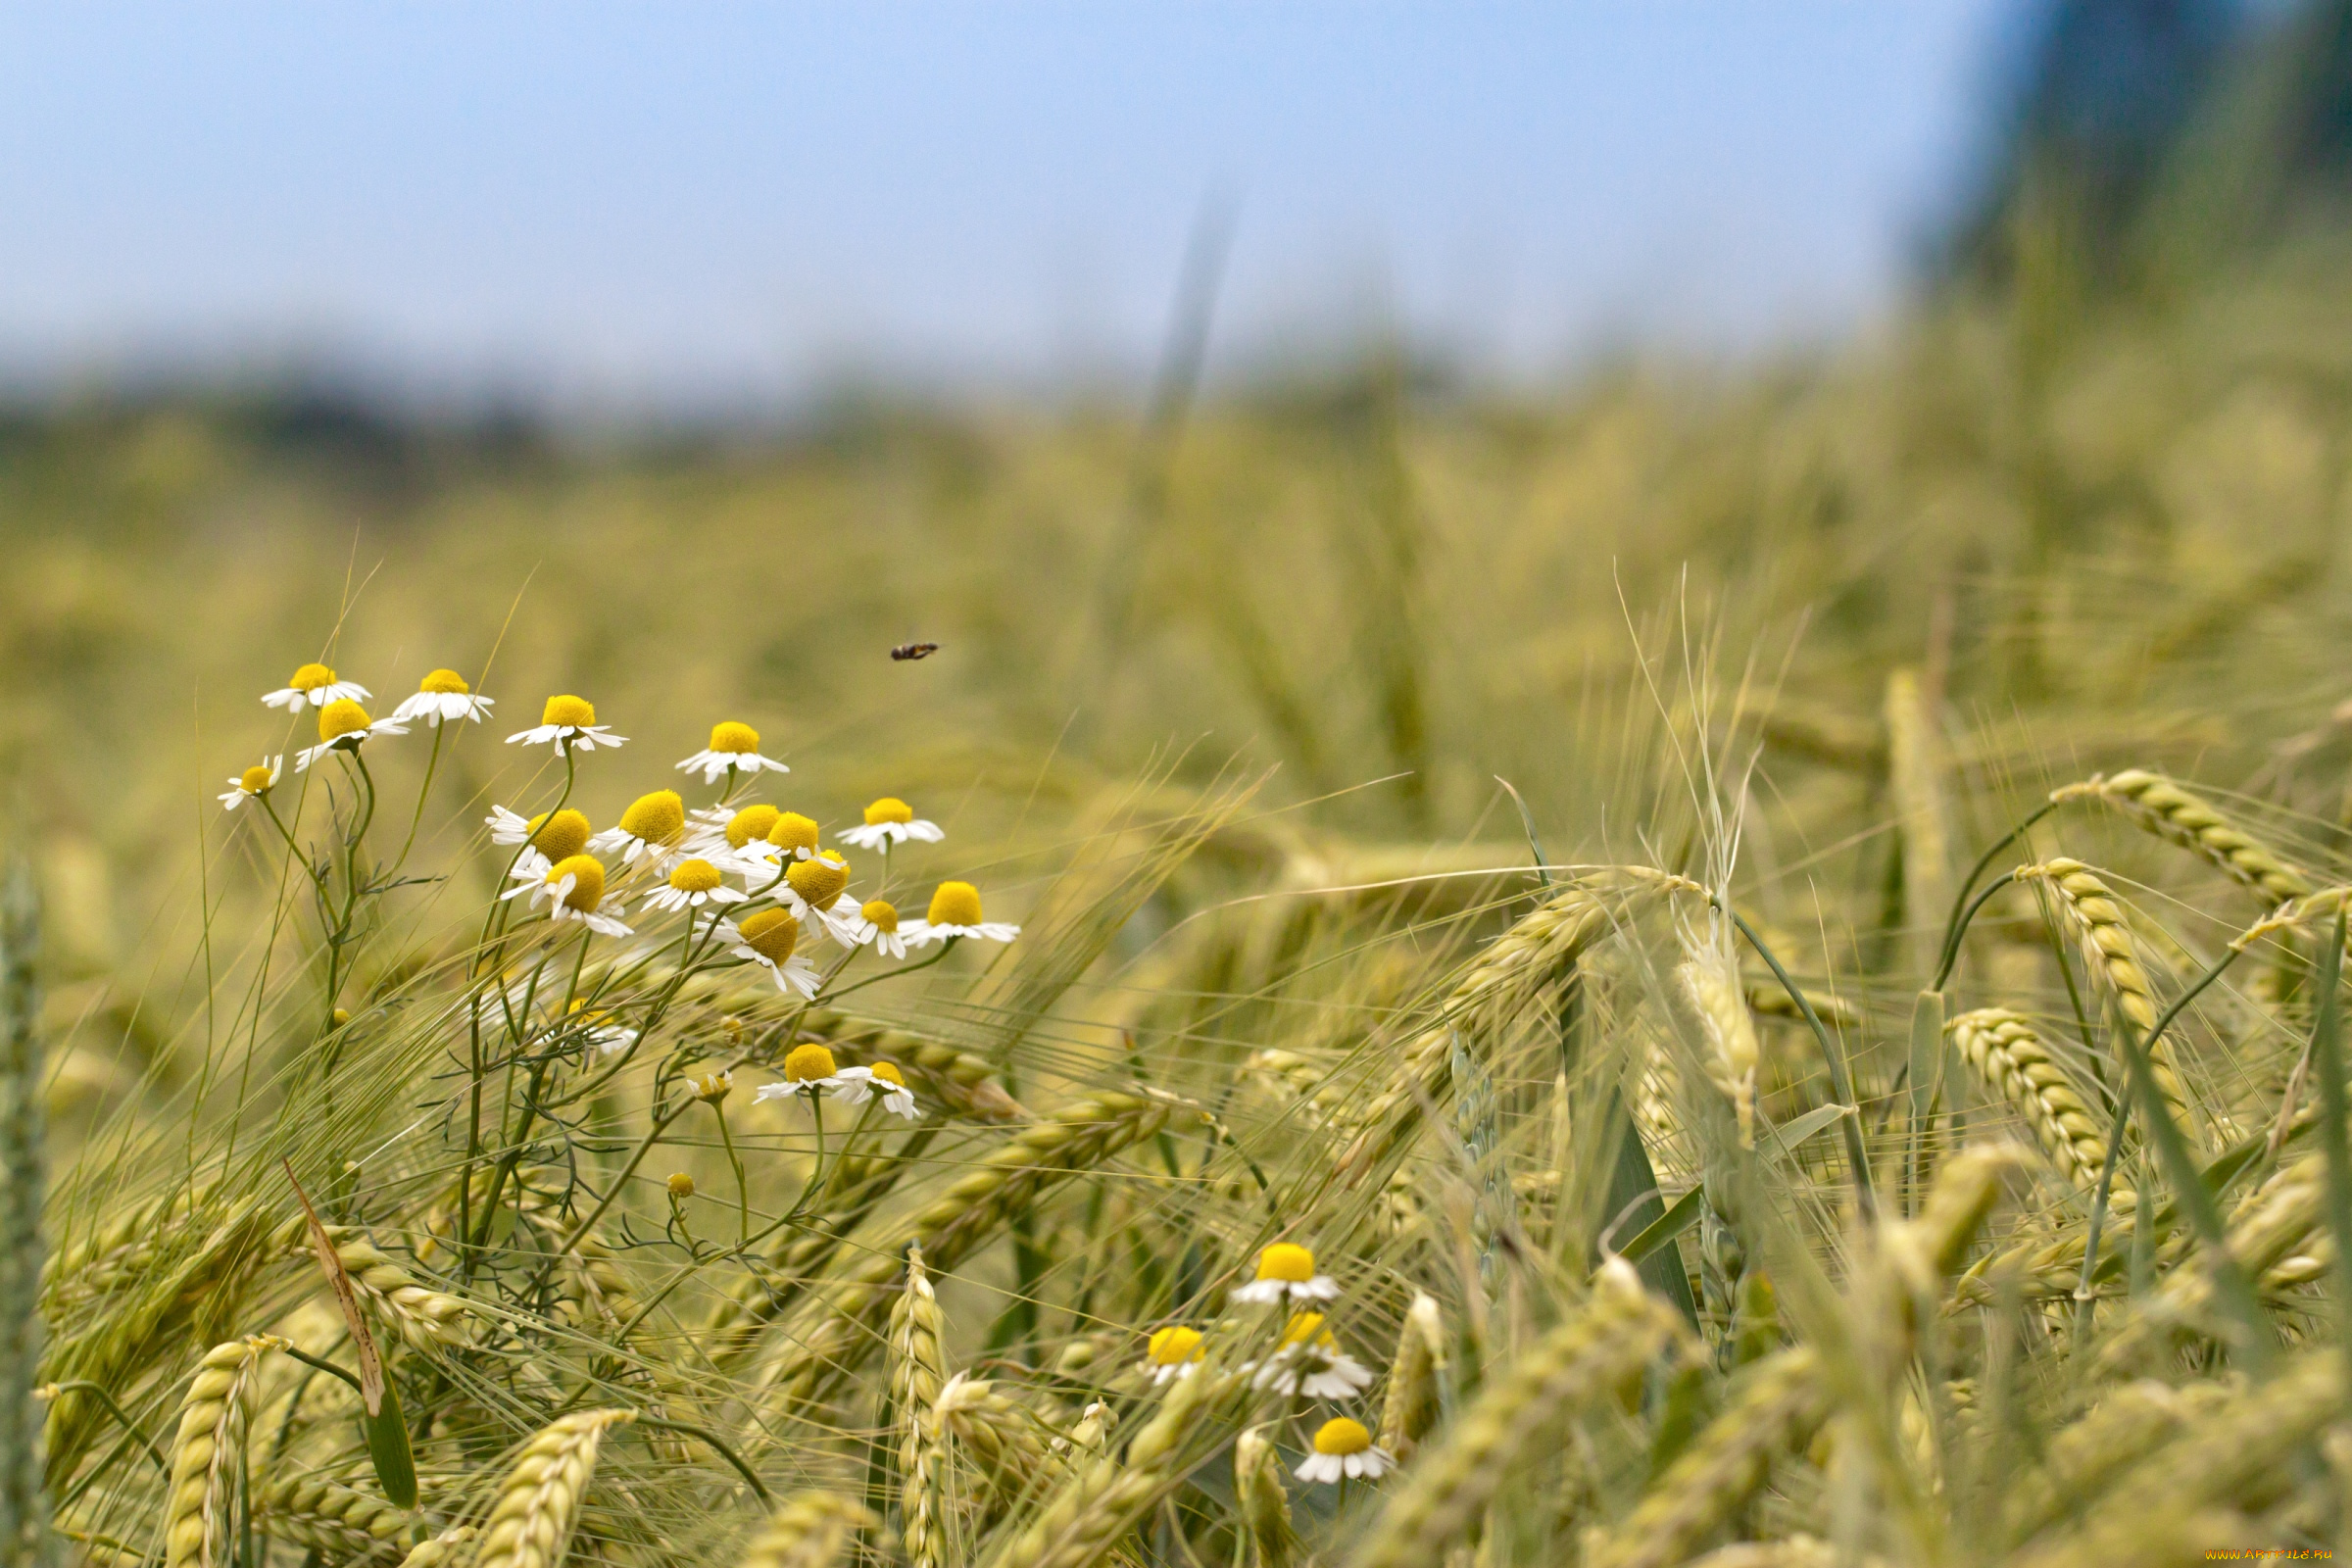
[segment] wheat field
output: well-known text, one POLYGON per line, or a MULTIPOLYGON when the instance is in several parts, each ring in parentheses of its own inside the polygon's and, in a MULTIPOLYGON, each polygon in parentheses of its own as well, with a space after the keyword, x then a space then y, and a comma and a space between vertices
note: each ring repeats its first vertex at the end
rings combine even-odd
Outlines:
POLYGON ((3 923, 0 1537, 25 1561, 189 1564, 907 1564, 914 1568, 2189 1563, 2214 1550, 2332 1546, 2352 1477, 2342 1309, 2352 1220, 2340 992, 2352 830, 2344 302, 2325 257, 2292 253, 2163 311, 1953 301, 1850 351, 1757 371, 1637 365, 1548 397, 1467 396, 1382 355, 1348 374, 1215 399, 1156 437, 1108 410, 841 411, 796 434, 566 441, 392 427, 197 400, 37 410, 0 425, 0 749, 11 792, 3 923))

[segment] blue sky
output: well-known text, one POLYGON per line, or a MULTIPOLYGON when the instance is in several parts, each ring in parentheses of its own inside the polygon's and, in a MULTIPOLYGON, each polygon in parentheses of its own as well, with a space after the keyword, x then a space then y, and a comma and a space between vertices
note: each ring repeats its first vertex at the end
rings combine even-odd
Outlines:
POLYGON ((1898 290, 1908 249, 1968 163, 1998 37, 2016 24, 2017 0, 1623 0, 1610 4, 1194 3, 474 4, 8 4, 0 15, 0 377, 102 374, 164 358, 348 356, 427 394, 495 386, 587 406, 768 396, 840 373, 1035 384, 1128 373, 1151 361, 1188 229, 1209 191, 1232 191, 1239 215, 1214 352, 1228 370, 1390 322, 1498 371, 1544 374, 1628 339, 1734 349, 1864 321, 1898 290))

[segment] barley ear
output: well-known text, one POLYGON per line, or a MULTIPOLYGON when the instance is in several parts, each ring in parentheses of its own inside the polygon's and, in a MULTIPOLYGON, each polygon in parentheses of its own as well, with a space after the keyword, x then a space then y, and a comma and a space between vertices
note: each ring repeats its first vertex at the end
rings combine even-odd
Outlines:
POLYGON ((1280 1457, 1261 1428, 1252 1427, 1240 1434, 1235 1443, 1235 1481, 1237 1505, 1259 1568, 1289 1568, 1298 1545, 1280 1457))
POLYGON ((2105 1128, 2059 1066, 2047 1046, 2025 1015, 1997 1006, 1964 1013, 1945 1024, 1954 1046, 1987 1092, 2010 1106, 2030 1128, 2039 1149, 2071 1183, 2082 1188, 2096 1183, 2106 1157, 2105 1128))
POLYGON ((1676 982, 1705 1048, 1703 1060, 1708 1079, 1731 1103, 1736 1113, 1742 1148, 1753 1148, 1760 1045, 1741 988, 1737 959, 1717 942, 1688 943, 1686 959, 1675 971, 1676 982))
POLYGON ((1810 1347, 1796 1347, 1766 1357, 1736 1382, 1729 1404, 1698 1435, 1614 1531, 1593 1544, 1586 1555, 1587 1568, 1669 1568, 1686 1560, 1761 1487, 1775 1459, 1803 1447, 1829 1416, 1829 1398, 1817 1355, 1810 1347))
POLYGON ((944 1322, 936 1295, 925 1270, 919 1246, 907 1248, 905 1288, 892 1308, 889 1336, 889 1392, 896 1419, 901 1425, 900 1459, 903 1485, 910 1485, 917 1468, 925 1419, 938 1399, 946 1380, 941 1344, 944 1322))
POLYGON ((474 1539, 477 1533, 473 1526, 461 1526, 445 1532, 411 1548, 401 1561, 400 1568, 451 1568, 461 1548, 474 1539))
POLYGON ((233 1489, 233 1462, 243 1439, 247 1403, 259 1362, 265 1351, 285 1347, 286 1341, 262 1334, 222 1344, 205 1354, 182 1401, 179 1421, 171 1453, 165 1522, 166 1568, 210 1568, 228 1560, 227 1508, 233 1489))
POLYGON ((1387 1384, 1379 1428, 1378 1446, 1400 1461, 1408 1459, 1417 1444, 1435 1422, 1439 1412, 1439 1374, 1446 1355, 1439 1303, 1426 1293, 1416 1293, 1401 1326, 1387 1384))
POLYGON ((788 1497, 774 1512, 765 1531, 748 1546, 739 1568, 833 1568, 855 1532, 876 1528, 880 1522, 862 1505, 842 1495, 808 1490, 788 1497))
POLYGON ((2120 811, 2137 825, 2199 856, 2227 875, 2275 904, 2310 895, 2314 885, 2311 876, 2288 862, 2169 777, 2144 769, 2128 769, 2111 776, 2101 776, 2052 792, 2053 803, 2092 798, 2120 811))
POLYGON ((2017 880, 2046 885, 2062 922, 2076 939, 2094 982, 2106 988, 2118 1012, 2145 1051, 2156 1087, 2176 1124, 2192 1137, 2195 1125, 2169 1041, 2149 1038, 2158 1017, 2151 980, 2136 955, 2136 947, 2123 910, 2109 886, 2082 861, 2063 858, 2018 869, 2017 880))
POLYGON ((1556 1417, 1605 1397, 1666 1348, 1680 1342, 1684 1331, 1679 1314, 1643 1290, 1632 1266, 1614 1258, 1603 1267, 1593 1298, 1584 1310, 1555 1328, 1489 1381, 1477 1400, 1420 1457, 1371 1527, 1351 1561, 1353 1568, 1437 1568, 1500 1487, 1515 1457, 1535 1433, 1556 1417))
POLYGON ((622 1409, 598 1409, 563 1416, 532 1438, 509 1474, 482 1532, 474 1568, 555 1568, 563 1561, 607 1429, 635 1420, 635 1412, 622 1409))
POLYGON ((253 1501, 258 1529, 274 1538, 282 1538, 336 1562, 388 1561, 410 1521, 407 1512, 384 1500, 323 1477, 300 1474, 282 1477, 256 1488, 253 1501))
POLYGON ((11 862, 0 885, 0 1563, 33 1564, 49 1560, 47 1507, 40 1444, 44 1405, 33 1397, 42 1356, 42 1321, 39 1308, 43 1263, 40 1216, 44 1196, 45 1084, 37 1027, 39 1005, 34 965, 37 955, 38 903, 28 868, 19 858, 11 862))

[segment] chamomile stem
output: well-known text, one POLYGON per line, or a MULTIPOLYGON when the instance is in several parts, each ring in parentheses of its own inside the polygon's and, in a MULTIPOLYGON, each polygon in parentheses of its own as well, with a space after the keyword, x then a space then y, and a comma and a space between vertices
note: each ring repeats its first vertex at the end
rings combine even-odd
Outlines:
POLYGON ((825 997, 828 1004, 836 1004, 842 998, 865 987, 887 980, 898 978, 936 964, 944 959, 962 938, 951 936, 945 940, 939 953, 931 957, 869 977, 825 997))
POLYGON ((748 1246, 750 1238, 747 1175, 731 1136, 731 1131, 720 1101, 712 1100, 710 1105, 717 1122, 723 1146, 738 1186, 739 1231, 739 1246, 748 1246))
POLYGON ((436 773, 446 726, 436 723, 426 770, 418 791, 411 825, 399 856, 394 862, 392 869, 395 874, 404 865, 415 844, 421 820, 421 816, 436 773))

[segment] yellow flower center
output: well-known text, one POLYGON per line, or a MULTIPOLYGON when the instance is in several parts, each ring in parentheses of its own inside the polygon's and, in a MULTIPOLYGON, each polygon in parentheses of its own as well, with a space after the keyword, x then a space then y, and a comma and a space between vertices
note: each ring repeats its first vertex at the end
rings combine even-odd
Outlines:
POLYGON ((898 929, 900 917, 895 906, 884 900, 873 900, 864 904, 860 911, 862 918, 883 933, 895 933, 898 929))
POLYGON ((874 1078, 902 1089, 906 1087, 903 1073, 896 1065, 886 1060, 876 1060, 871 1065, 870 1070, 874 1078))
POLYGON ((446 668, 438 668, 424 676, 418 688, 420 693, 441 695, 466 694, 470 691, 469 684, 456 671, 446 668))
POLYGON ((1361 1423, 1347 1417, 1339 1417, 1326 1422, 1316 1433, 1312 1444, 1318 1453, 1344 1457, 1364 1452, 1372 1446, 1371 1434, 1361 1423))
POLYGON ((913 820, 912 808, 901 799, 885 797, 872 802, 864 809, 864 821, 868 826, 888 823, 906 824, 913 820))
POLYGON ((547 698, 543 710, 542 724, 581 727, 595 725, 595 709, 589 702, 576 696, 561 695, 547 698))
POLYGON ((833 1076, 837 1069, 835 1059, 826 1046, 809 1041, 797 1047, 786 1055, 783 1072, 789 1081, 802 1083, 833 1076))
POLYGON ((1278 1344, 1278 1348, 1311 1345, 1319 1348, 1337 1350, 1337 1340, 1324 1328, 1325 1320, 1323 1313, 1304 1312, 1294 1315, 1286 1326, 1278 1344))
POLYGON ((1288 1283, 1305 1283, 1315 1276, 1314 1256, 1308 1249, 1295 1244, 1277 1243, 1261 1250, 1256 1276, 1258 1280, 1273 1280, 1288 1283))
POLYGON ((318 731, 322 743, 331 743, 350 735, 367 732, 370 724, 369 716, 358 702, 348 699, 339 699, 328 704, 319 710, 318 731))
POLYGON ((721 886, 723 878, 719 870, 705 858, 689 858, 676 865, 669 874, 668 884, 671 889, 683 893, 709 893, 721 886))
POLYGON ((606 875, 604 867, 595 858, 582 854, 576 854, 556 861, 549 869, 546 880, 552 886, 570 876, 574 884, 563 900, 564 906, 580 912, 589 912, 598 907, 604 895, 606 875))
POLYGON ((666 1180, 667 1192, 672 1199, 681 1201, 692 1198, 696 1190, 696 1183, 691 1174, 684 1172, 676 1172, 668 1176, 666 1180))
POLYGON ((728 754, 742 754, 757 753, 760 746, 760 735, 754 728, 741 722, 727 721, 715 725, 710 734, 709 750, 715 753, 728 754))
POLYGON ((335 672, 330 668, 320 663, 306 663, 298 668, 290 678, 288 684, 291 689, 303 692, 310 692, 335 683, 335 672))
POLYGON ((649 844, 669 844, 683 833, 685 814, 681 797, 675 791, 660 790, 640 797, 620 816, 619 823, 621 830, 649 844))
POLYGON ((971 883, 959 881, 947 881, 938 887, 930 904, 927 918, 932 925, 975 926, 982 922, 982 906, 978 892, 971 883))
POLYGON ((763 804, 756 804, 744 808, 730 818, 723 832, 730 848, 739 850, 754 839, 765 839, 781 813, 776 808, 763 804))
POLYGON ((576 809, 564 808, 551 814, 543 813, 530 820, 528 843, 552 861, 560 861, 581 855, 591 834, 591 827, 585 815, 576 809))
POLYGON ((812 906, 828 909, 846 887, 850 873, 845 861, 829 854, 792 862, 787 871, 787 880, 792 890, 812 906))
POLYGON ((774 964, 781 965, 792 956, 800 933, 800 921, 786 910, 771 907, 746 916, 736 927, 746 945, 774 964))
POLYGON ((768 842, 785 851, 814 850, 818 839, 818 825, 811 819, 800 813, 787 811, 779 814, 765 836, 768 842))
POLYGON ((239 788, 248 795, 262 795, 271 786, 271 770, 266 765, 257 764, 245 770, 239 780, 239 788))
POLYGON ((1148 1356, 1154 1365, 1171 1366, 1201 1359, 1204 1354, 1202 1347, 1203 1337, 1200 1332, 1182 1325, 1170 1325, 1154 1332, 1148 1342, 1148 1356))

